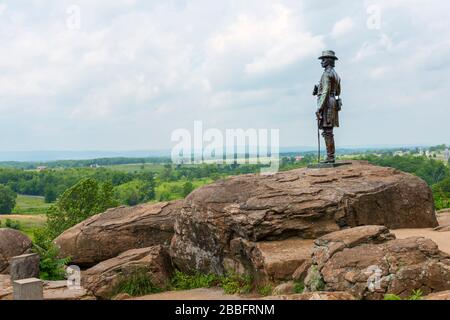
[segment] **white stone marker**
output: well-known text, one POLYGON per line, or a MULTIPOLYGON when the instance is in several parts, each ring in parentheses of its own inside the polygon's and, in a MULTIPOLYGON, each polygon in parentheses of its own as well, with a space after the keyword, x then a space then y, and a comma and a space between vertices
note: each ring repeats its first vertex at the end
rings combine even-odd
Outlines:
POLYGON ((13 281, 13 300, 43 300, 43 284, 41 280, 36 278, 31 278, 27 279, 13 281))

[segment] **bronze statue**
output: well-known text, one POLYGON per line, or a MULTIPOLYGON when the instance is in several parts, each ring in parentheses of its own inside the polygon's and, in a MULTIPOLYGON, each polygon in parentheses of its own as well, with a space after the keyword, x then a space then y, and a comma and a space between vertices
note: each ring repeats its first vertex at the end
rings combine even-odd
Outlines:
MULTIPOLYGON (((313 95, 318 96, 317 109, 316 113, 318 124, 318 129, 322 131, 322 135, 325 141, 327 152, 327 157, 324 163, 335 163, 335 156, 334 127, 339 127, 339 111, 341 110, 342 104, 341 100, 339 97, 341 93, 341 82, 340 78, 334 69, 337 58, 334 51, 328 50, 330 51, 324 51, 320 58, 322 67, 325 69, 320 81, 319 85, 314 87, 313 95)), ((319 161, 320 159, 320 135, 319 137, 319 161)))

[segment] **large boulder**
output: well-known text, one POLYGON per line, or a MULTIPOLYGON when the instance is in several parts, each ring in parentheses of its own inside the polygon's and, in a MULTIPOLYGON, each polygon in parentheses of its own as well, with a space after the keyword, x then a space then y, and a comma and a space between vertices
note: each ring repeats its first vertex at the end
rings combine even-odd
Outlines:
POLYGON ((54 241, 60 249, 60 256, 71 256, 71 263, 84 267, 89 267, 94 265, 99 262, 115 257, 121 253, 130 249, 143 248, 155 245, 168 245, 174 233, 174 221, 181 208, 181 201, 139 205, 132 207, 121 207, 110 209, 103 213, 94 216, 67 230, 54 241))
POLYGON ((0 274, 5 274, 9 272, 10 260, 13 257, 21 255, 27 253, 31 252, 32 244, 31 240, 27 236, 20 232, 12 229, 4 228, 0 228, 0 274))
POLYGON ((148 276, 155 288, 165 288, 168 284, 172 271, 172 267, 168 253, 165 247, 159 245, 150 247, 131 250, 125 252, 114 258, 104 261, 82 273, 82 287, 95 296, 102 299, 109 298, 114 294, 115 287, 120 281, 137 275, 141 276, 143 274, 148 276))
POLYGON ((197 271, 219 273, 225 273, 230 267, 248 268, 248 257, 253 254, 244 248, 242 252, 236 252, 236 243, 248 242, 247 248, 253 248, 253 243, 264 241, 280 241, 290 238, 313 239, 344 228, 365 225, 384 225, 390 228, 411 228, 436 227, 437 223, 431 190, 424 181, 412 175, 390 168, 372 166, 365 162, 354 162, 350 165, 328 169, 298 169, 269 176, 252 174, 234 177, 197 189, 186 198, 180 215, 176 218, 175 233, 171 246, 171 254, 176 265, 184 271, 197 271))
POLYGON ((345 291, 360 299, 383 299, 385 294, 395 294, 405 298, 411 295, 413 290, 420 290, 425 294, 442 291, 450 289, 450 256, 440 251, 433 241, 420 237, 414 237, 398 240, 385 226, 365 226, 340 231, 329 234, 316 240, 312 258, 313 263, 308 272, 305 282, 306 288, 311 291, 321 290, 330 291, 345 291))

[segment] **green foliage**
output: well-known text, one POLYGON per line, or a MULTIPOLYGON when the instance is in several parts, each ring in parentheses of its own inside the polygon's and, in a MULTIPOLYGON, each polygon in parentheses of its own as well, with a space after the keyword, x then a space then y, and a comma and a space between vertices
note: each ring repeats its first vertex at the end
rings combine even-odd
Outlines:
POLYGON ((421 300, 423 296, 423 292, 419 289, 418 290, 414 290, 412 291, 412 295, 410 296, 408 300, 421 300))
POLYGON ((8 228, 16 230, 21 230, 21 226, 20 222, 16 220, 6 219, 5 223, 5 227, 8 228))
POLYGON ((177 270, 171 280, 171 288, 174 290, 189 290, 199 288, 208 288, 212 287, 219 286, 221 282, 221 278, 217 275, 211 274, 205 275, 207 274, 199 274, 189 275, 181 272, 177 270))
POLYGON ((251 292, 252 288, 253 278, 249 275, 239 275, 231 273, 221 279, 221 286, 226 294, 246 294, 251 292))
POLYGON ((0 184, 0 214, 10 214, 14 208, 16 204, 16 201, 17 195, 9 186, 3 185, 0 184))
POLYGON ((304 292, 305 288, 304 282, 300 281, 294 281, 294 293, 299 294, 300 294, 304 292))
POLYGON ((194 190, 194 186, 192 182, 190 181, 188 181, 183 184, 183 198, 187 196, 194 190))
POLYGON ((311 291, 323 291, 325 287, 325 284, 319 271, 316 265, 313 265, 310 269, 308 273, 308 286, 311 291))
POLYGON ((269 284, 267 284, 258 288, 258 293, 263 296, 269 296, 271 295, 273 291, 273 287, 269 284))
POLYGON ((436 184, 432 187, 434 199, 435 201, 437 211, 438 210, 449 208, 450 208, 450 177, 449 177, 436 184))
POLYGON ((118 186, 114 188, 114 194, 119 203, 131 206, 150 201, 150 200, 154 199, 155 193, 153 181, 134 180, 127 183, 118 186))
POLYGON ((35 244, 34 247, 35 252, 39 254, 40 258, 40 278, 44 280, 61 280, 65 279, 66 274, 65 269, 66 265, 70 262, 71 258, 58 258, 59 250, 54 244, 48 244, 46 248, 43 248, 35 244))
POLYGON ((384 296, 384 300, 421 300, 423 296, 423 292, 419 289, 417 290, 413 290, 411 295, 406 299, 402 299, 400 296, 393 294, 387 294, 384 296))
POLYGON ((367 160, 373 164, 383 166, 396 168, 402 171, 414 174, 426 181, 430 186, 450 177, 450 170, 443 162, 432 159, 428 159, 427 157, 407 156, 386 156, 378 157, 374 155, 371 155, 360 158, 364 160, 367 160))
POLYGON ((401 300, 403 299, 399 296, 394 294, 387 294, 384 296, 384 300, 394 301, 401 300))
POLYGON ((169 201, 173 200, 182 199, 190 193, 195 189, 199 187, 212 182, 214 180, 207 178, 191 181, 185 181, 185 180, 166 182, 160 182, 156 189, 156 198, 160 201, 169 201))
POLYGON ((128 294, 132 296, 141 296, 149 294, 157 293, 163 291, 162 289, 154 285, 152 281, 150 271, 146 268, 135 268, 120 275, 119 279, 112 292, 112 296, 122 293, 128 294))
MULTIPOLYGON (((421 156, 420 157, 414 156, 386 156, 378 157, 374 155, 370 155, 362 158, 376 165, 392 167, 405 172, 411 173, 425 180, 432 187, 436 209, 439 210, 447 208, 450 208, 450 169, 443 162, 421 156)), ((439 146, 440 149, 443 146, 439 146)))
POLYGON ((45 203, 51 203, 55 202, 58 196, 58 194, 56 188, 52 186, 48 186, 44 191, 44 195, 45 203))
POLYGON ((93 215, 103 212, 107 209, 118 205, 113 196, 113 188, 111 183, 99 183, 95 180, 90 178, 86 178, 64 192, 55 205, 51 206, 47 213, 47 223, 48 235, 53 239, 66 230, 93 215))
POLYGON ((233 274, 229 274, 225 276, 221 276, 212 274, 202 274, 198 273, 193 275, 189 275, 176 270, 174 277, 171 280, 171 284, 170 286, 172 290, 189 290, 199 288, 204 288, 219 287, 223 288, 225 293, 230 294, 235 294, 239 293, 242 294, 249 293, 252 288, 252 276, 244 276, 233 274))

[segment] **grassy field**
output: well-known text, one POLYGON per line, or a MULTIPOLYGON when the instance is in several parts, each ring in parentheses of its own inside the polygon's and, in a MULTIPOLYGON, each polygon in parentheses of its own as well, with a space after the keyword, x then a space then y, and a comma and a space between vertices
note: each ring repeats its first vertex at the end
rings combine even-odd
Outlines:
POLYGON ((40 228, 44 226, 46 221, 46 216, 41 214, 25 215, 22 214, 18 215, 14 214, 12 215, 0 215, 0 228, 7 227, 7 221, 8 219, 15 223, 19 222, 19 230, 26 234, 33 240, 34 236, 34 230, 40 228))
POLYGON ((7 221, 10 220, 14 226, 18 224, 18 229, 28 235, 32 240, 34 236, 33 233, 35 229, 43 227, 46 221, 46 216, 45 214, 47 209, 51 204, 46 204, 43 197, 22 195, 18 195, 16 202, 16 206, 13 211, 13 214, 7 215, 0 215, 0 227, 7 227, 7 221))
POLYGON ((121 164, 123 165, 119 165, 105 166, 105 168, 118 171, 129 172, 137 172, 146 170, 158 173, 162 171, 165 165, 161 164, 121 164))
POLYGON ((13 214, 24 215, 45 214, 46 211, 51 204, 45 203, 44 197, 34 196, 22 195, 18 195, 16 201, 16 205, 13 211, 13 214))

